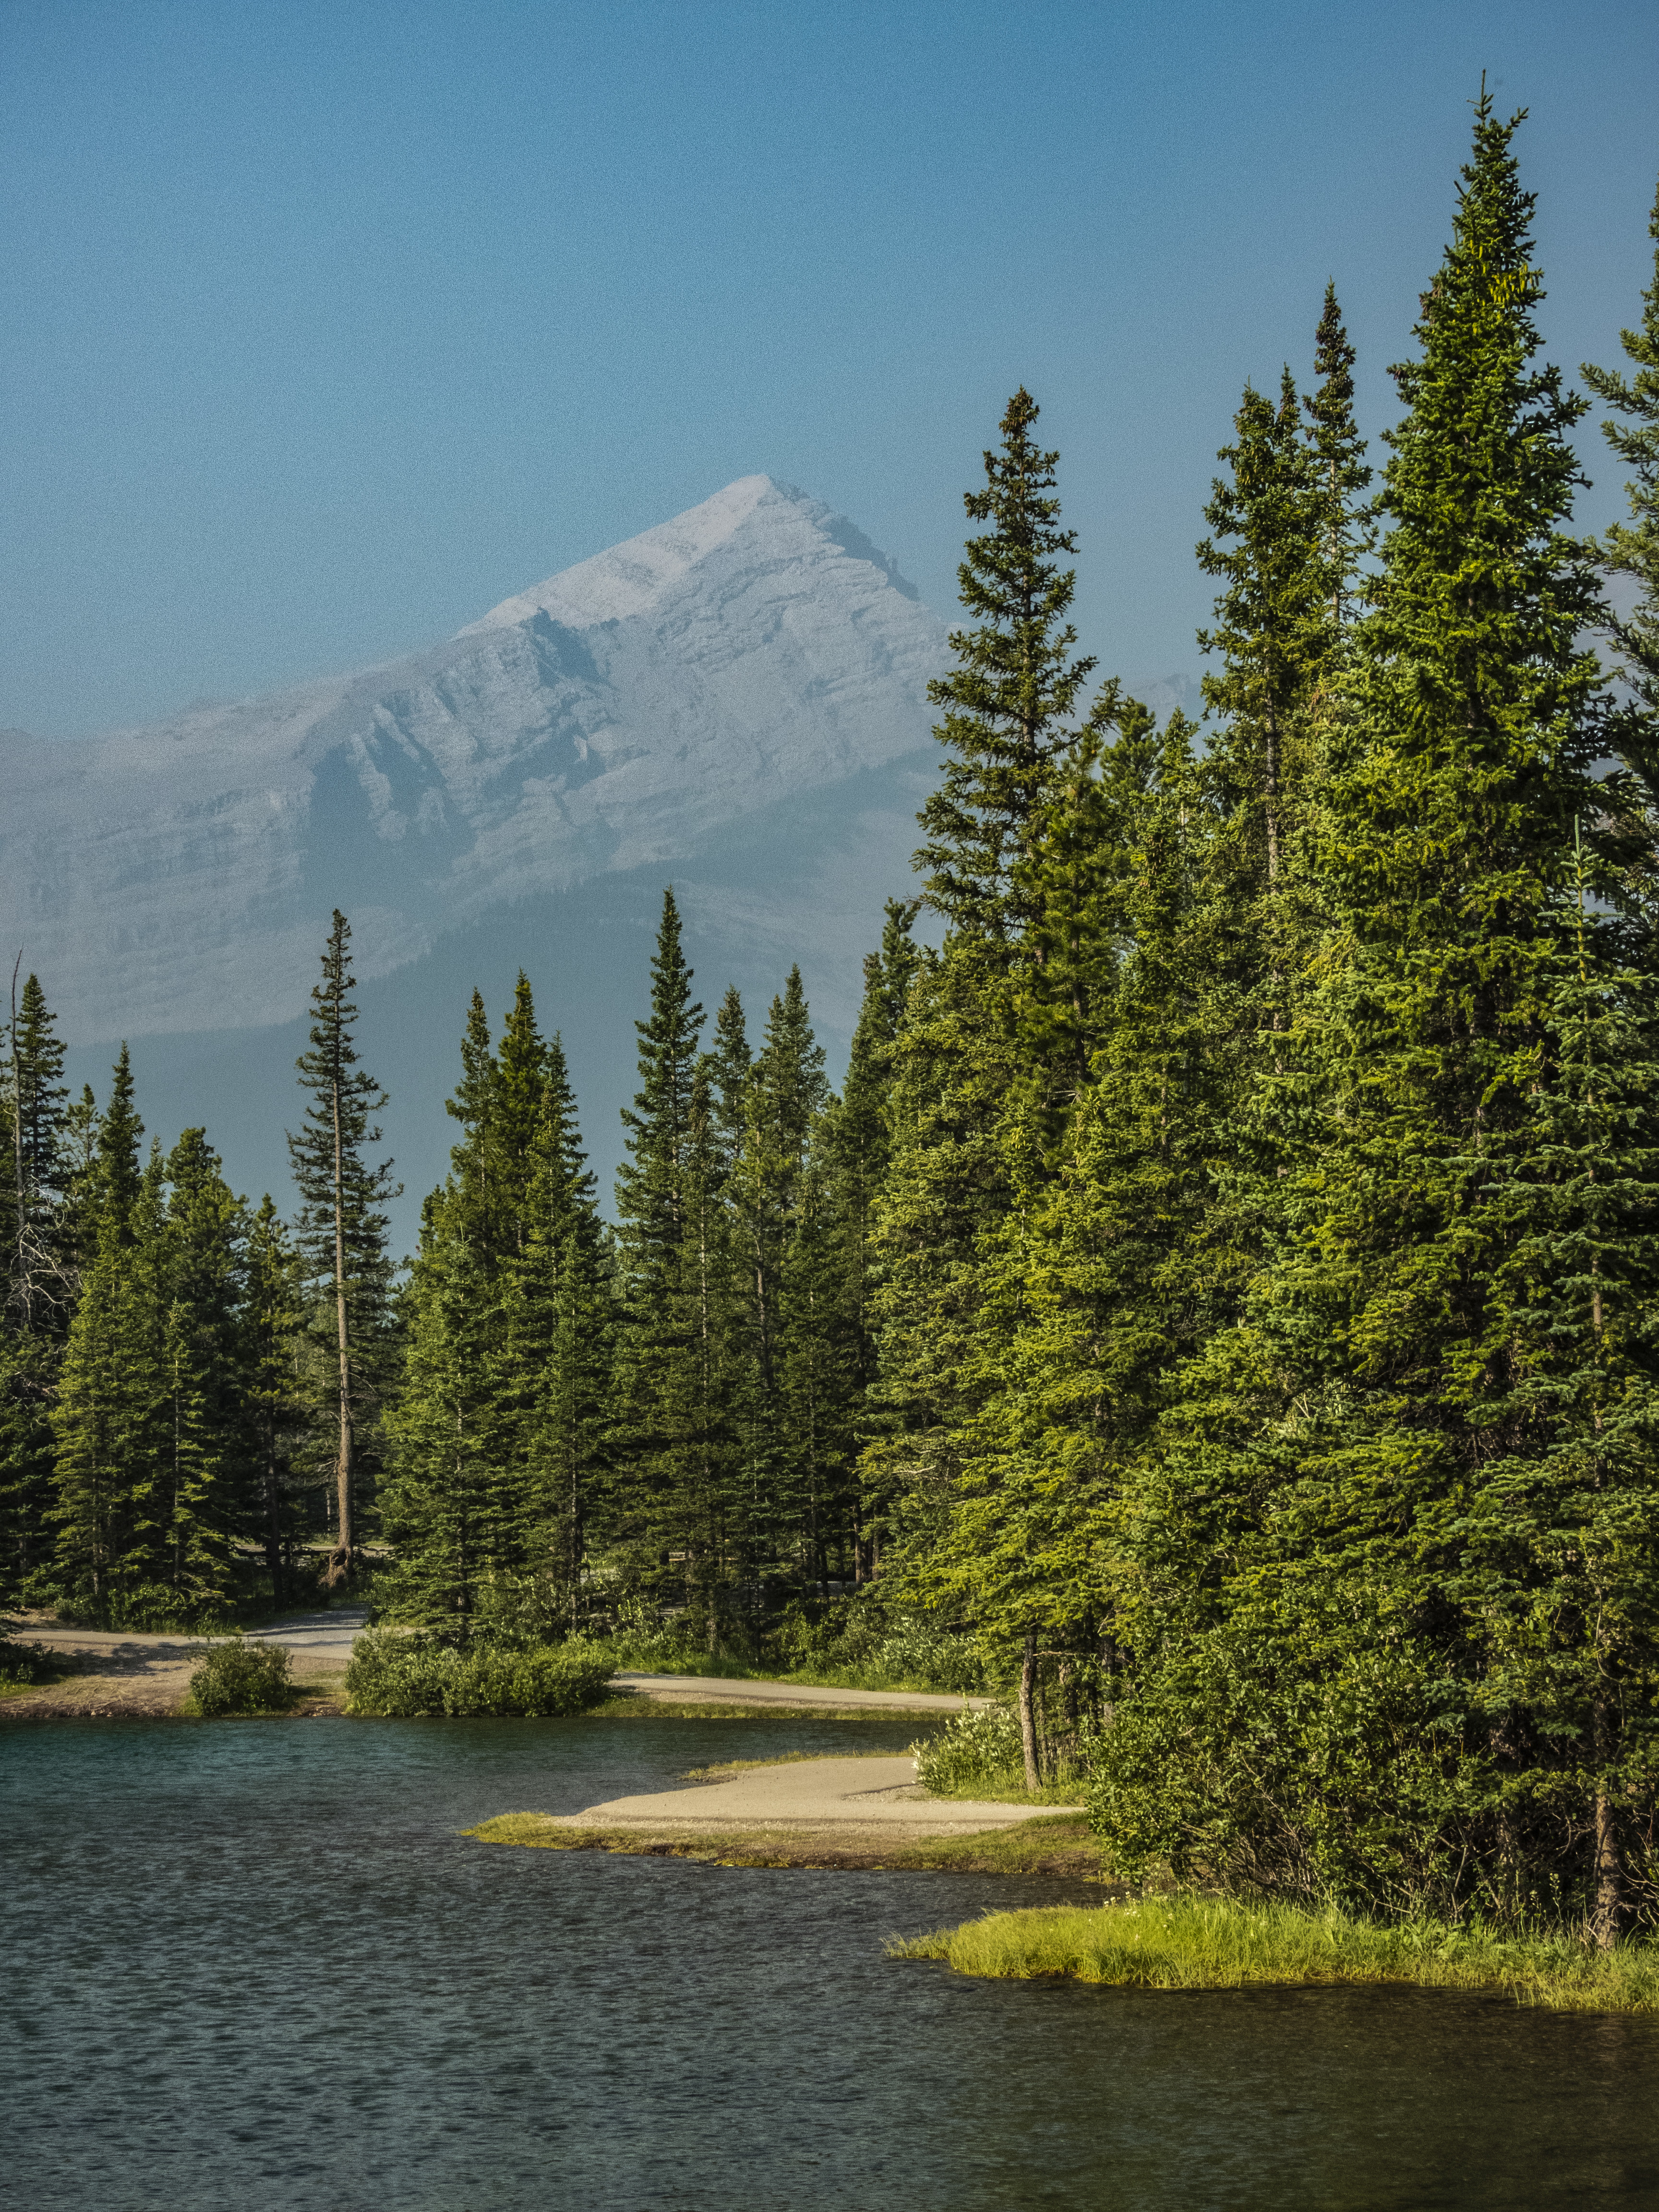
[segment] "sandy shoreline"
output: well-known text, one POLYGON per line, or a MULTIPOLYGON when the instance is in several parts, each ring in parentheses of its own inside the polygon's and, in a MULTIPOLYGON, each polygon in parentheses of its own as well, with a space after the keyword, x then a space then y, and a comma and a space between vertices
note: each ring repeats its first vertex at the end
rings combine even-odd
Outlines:
MULTIPOLYGON (((73 1661, 75 1671, 59 1681, 0 1695, 0 1718, 91 1717, 160 1719, 180 1715, 190 1674, 206 1639, 66 1626, 46 1616, 13 1616, 18 1642, 40 1644, 73 1661)), ((614 1691, 670 1707, 733 1706, 749 1716, 761 1711, 851 1714, 957 1711, 988 1701, 921 1692, 874 1692, 720 1677, 650 1674, 624 1670, 613 1679, 614 1691)), ((292 1676, 300 1694, 288 1717, 316 1717, 344 1711, 343 1675, 354 1640, 367 1625, 367 1608, 342 1608, 288 1616, 246 1634, 247 1642, 281 1644, 290 1651, 292 1676)))

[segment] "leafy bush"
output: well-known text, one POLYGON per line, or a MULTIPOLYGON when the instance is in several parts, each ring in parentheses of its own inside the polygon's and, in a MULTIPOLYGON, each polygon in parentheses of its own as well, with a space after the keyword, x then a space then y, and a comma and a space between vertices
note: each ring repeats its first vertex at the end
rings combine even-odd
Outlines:
POLYGON ((0 1686, 11 1687, 35 1686, 53 1681, 68 1670, 69 1663, 64 1655, 53 1651, 38 1642, 21 1643, 0 1633, 0 1686))
POLYGON ((1025 1772, 1018 1717, 1009 1706, 994 1706, 951 1716, 939 1735, 912 1747, 921 1784, 938 1796, 969 1797, 988 1790, 1022 1789, 1025 1772))
POLYGON ((842 1678, 850 1687, 915 1686, 952 1694, 975 1694, 988 1688, 982 1656, 971 1638, 940 1628, 923 1617, 890 1614, 872 1598, 833 1600, 827 1607, 794 1601, 786 1607, 769 1641, 777 1662, 787 1672, 842 1678))
POLYGON ((212 1717, 255 1714, 285 1708, 293 1695, 290 1653, 282 1645, 246 1642, 239 1638, 210 1646, 198 1662, 190 1680, 185 1708, 201 1717, 212 1717))
POLYGON ((501 1716, 557 1717, 585 1711, 601 1698, 615 1664, 612 1656, 580 1639, 521 1651, 477 1645, 463 1650, 447 1647, 430 1636, 370 1630, 356 1640, 345 1681, 353 1712, 386 1717, 501 1716))

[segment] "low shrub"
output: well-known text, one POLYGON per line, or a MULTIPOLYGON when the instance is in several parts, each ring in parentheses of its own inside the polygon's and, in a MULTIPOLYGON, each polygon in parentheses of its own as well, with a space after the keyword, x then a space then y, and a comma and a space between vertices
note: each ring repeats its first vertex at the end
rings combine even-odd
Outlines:
POLYGON ((353 1713, 385 1717, 560 1717, 585 1711, 601 1699, 616 1662, 611 1655, 579 1639, 526 1650, 475 1645, 467 1649, 448 1648, 429 1636, 370 1630, 356 1640, 345 1680, 353 1713))
POLYGON ((210 1646, 191 1673, 185 1710, 204 1718, 257 1714, 283 1709, 293 1698, 290 1653, 282 1645, 246 1641, 239 1638, 210 1646))
POLYGON ((1017 1715, 1007 1706, 993 1706, 951 1716, 939 1734, 912 1747, 920 1784, 937 1796, 970 1797, 988 1791, 1023 1789, 1024 1772, 1021 1734, 1017 1715))
POLYGON ((69 1660, 38 1642, 21 1643, 0 1633, 0 1687, 9 1688, 32 1686, 50 1683, 69 1670, 69 1660))

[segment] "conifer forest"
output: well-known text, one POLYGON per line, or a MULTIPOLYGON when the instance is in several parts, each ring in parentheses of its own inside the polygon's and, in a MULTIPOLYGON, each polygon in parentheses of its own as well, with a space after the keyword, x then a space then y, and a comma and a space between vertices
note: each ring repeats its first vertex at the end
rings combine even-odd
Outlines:
POLYGON ((251 1203, 229 1189, 208 1129, 149 1145, 125 1047, 102 1096, 68 1093, 46 945, 25 951, 5 1013, 6 1299, 0 1356, 0 1601, 112 1626, 210 1626, 347 1589, 457 1647, 622 1638, 685 1660, 848 1663, 896 1639, 915 1676, 1007 1698, 1030 1781, 1078 1775, 1112 1863, 1377 1913, 1588 1920, 1606 1941, 1659 1919, 1659 261, 1614 365, 1583 368, 1584 398, 1542 359, 1532 209, 1509 120, 1482 95, 1442 263, 1425 281, 1380 449, 1356 422, 1353 355, 1334 285, 1280 380, 1239 398, 1196 551, 1214 586, 1201 721, 1154 715, 1079 649, 1060 465, 1024 389, 1012 397, 972 490, 951 669, 932 686, 944 766, 922 814, 916 879, 872 917, 860 1019, 836 1091, 796 971, 761 1008, 692 973, 672 890, 638 1003, 638 1081, 612 1206, 602 1205, 564 1057, 522 975, 511 1006, 457 1008, 453 1163, 406 1262, 391 1249, 374 1039, 357 1025, 348 917, 328 924, 289 1115, 294 1190, 251 1203), (1573 534, 1581 424, 1596 409, 1628 517, 1596 540, 1573 534))

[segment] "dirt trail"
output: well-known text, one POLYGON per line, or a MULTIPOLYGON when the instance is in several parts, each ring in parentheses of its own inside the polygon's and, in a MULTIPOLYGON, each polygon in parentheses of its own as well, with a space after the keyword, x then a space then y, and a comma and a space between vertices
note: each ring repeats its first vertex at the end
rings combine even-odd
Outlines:
MULTIPOLYGON (((18 1641, 40 1644, 70 1658, 76 1670, 62 1680, 0 1698, 0 1718, 61 1717, 159 1718, 179 1713, 191 1674, 206 1639, 71 1627, 42 1616, 11 1616, 18 1641)), ((292 1678, 302 1693, 293 1709, 297 1717, 313 1717, 340 1709, 339 1685, 353 1638, 367 1621, 367 1611, 343 1611, 296 1616, 249 1633, 248 1640, 281 1643, 292 1650, 292 1678)))
MULTIPOLYGON (((641 1826, 658 1830, 668 1825, 714 1830, 805 1824, 818 1831, 831 1824, 913 1836, 975 1832, 1027 1823, 1034 1815, 1030 1805, 933 1798, 917 1784, 915 1759, 901 1756, 866 1758, 834 1756, 757 1767, 724 1781, 610 1800, 574 1814, 550 1817, 553 1823, 575 1828, 641 1826)), ((1062 1814, 1081 1808, 1044 1807, 1047 1814, 1062 1814)))

